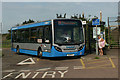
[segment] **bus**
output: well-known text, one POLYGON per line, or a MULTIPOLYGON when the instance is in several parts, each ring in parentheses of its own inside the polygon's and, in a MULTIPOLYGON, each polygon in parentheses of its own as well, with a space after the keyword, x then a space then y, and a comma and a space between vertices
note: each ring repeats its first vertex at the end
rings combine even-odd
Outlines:
POLYGON ((36 23, 28 24, 15 27, 12 27, 11 30, 11 39, 12 43, 11 50, 14 51, 19 54, 20 53, 28 54, 33 55, 35 55, 41 58, 44 57, 61 57, 70 56, 74 56, 81 57, 79 56, 84 55, 85 49, 84 30, 81 21, 76 19, 51 19, 53 20, 44 21, 36 23))

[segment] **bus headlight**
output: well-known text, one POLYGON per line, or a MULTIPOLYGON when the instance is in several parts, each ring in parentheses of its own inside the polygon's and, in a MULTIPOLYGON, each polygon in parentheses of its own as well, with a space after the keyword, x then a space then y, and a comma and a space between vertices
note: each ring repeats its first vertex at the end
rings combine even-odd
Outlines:
POLYGON ((79 47, 78 51, 82 50, 84 46, 85 45, 83 45, 79 47))
POLYGON ((56 46, 54 47, 57 51, 62 52, 62 50, 58 47, 56 46))

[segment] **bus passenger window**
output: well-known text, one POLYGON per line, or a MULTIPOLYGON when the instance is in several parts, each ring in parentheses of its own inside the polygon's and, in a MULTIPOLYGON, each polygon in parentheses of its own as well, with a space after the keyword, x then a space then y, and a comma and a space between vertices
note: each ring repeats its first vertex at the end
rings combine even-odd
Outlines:
POLYGON ((12 42, 16 42, 16 36, 17 38, 16 31, 15 29, 13 32, 12 30, 12 42))
POLYGON ((43 40, 43 27, 38 27, 38 41, 37 41, 38 43, 40 39, 42 41, 40 41, 42 44, 43 40))
POLYGON ((45 27, 44 30, 44 37, 45 43, 50 43, 51 41, 51 31, 49 26, 47 27, 45 27))
POLYGON ((22 41, 20 40, 21 38, 21 34, 20 30, 17 30, 17 42, 18 42, 22 41))
POLYGON ((36 44, 37 40, 37 28, 35 28, 31 29, 31 31, 30 42, 35 42, 36 44))

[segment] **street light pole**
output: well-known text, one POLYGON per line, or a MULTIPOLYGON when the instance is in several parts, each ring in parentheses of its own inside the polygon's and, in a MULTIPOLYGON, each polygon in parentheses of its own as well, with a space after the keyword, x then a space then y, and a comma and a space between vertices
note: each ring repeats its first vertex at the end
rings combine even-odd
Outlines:
POLYGON ((97 24, 96 26, 96 55, 98 55, 98 47, 97 36, 97 24))

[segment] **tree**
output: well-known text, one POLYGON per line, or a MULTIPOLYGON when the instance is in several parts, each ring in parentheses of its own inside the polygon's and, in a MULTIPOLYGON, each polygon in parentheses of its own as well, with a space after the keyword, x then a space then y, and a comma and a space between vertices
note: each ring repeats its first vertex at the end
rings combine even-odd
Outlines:
POLYGON ((36 22, 35 21, 30 19, 27 21, 25 21, 21 24, 27 24, 36 22))

